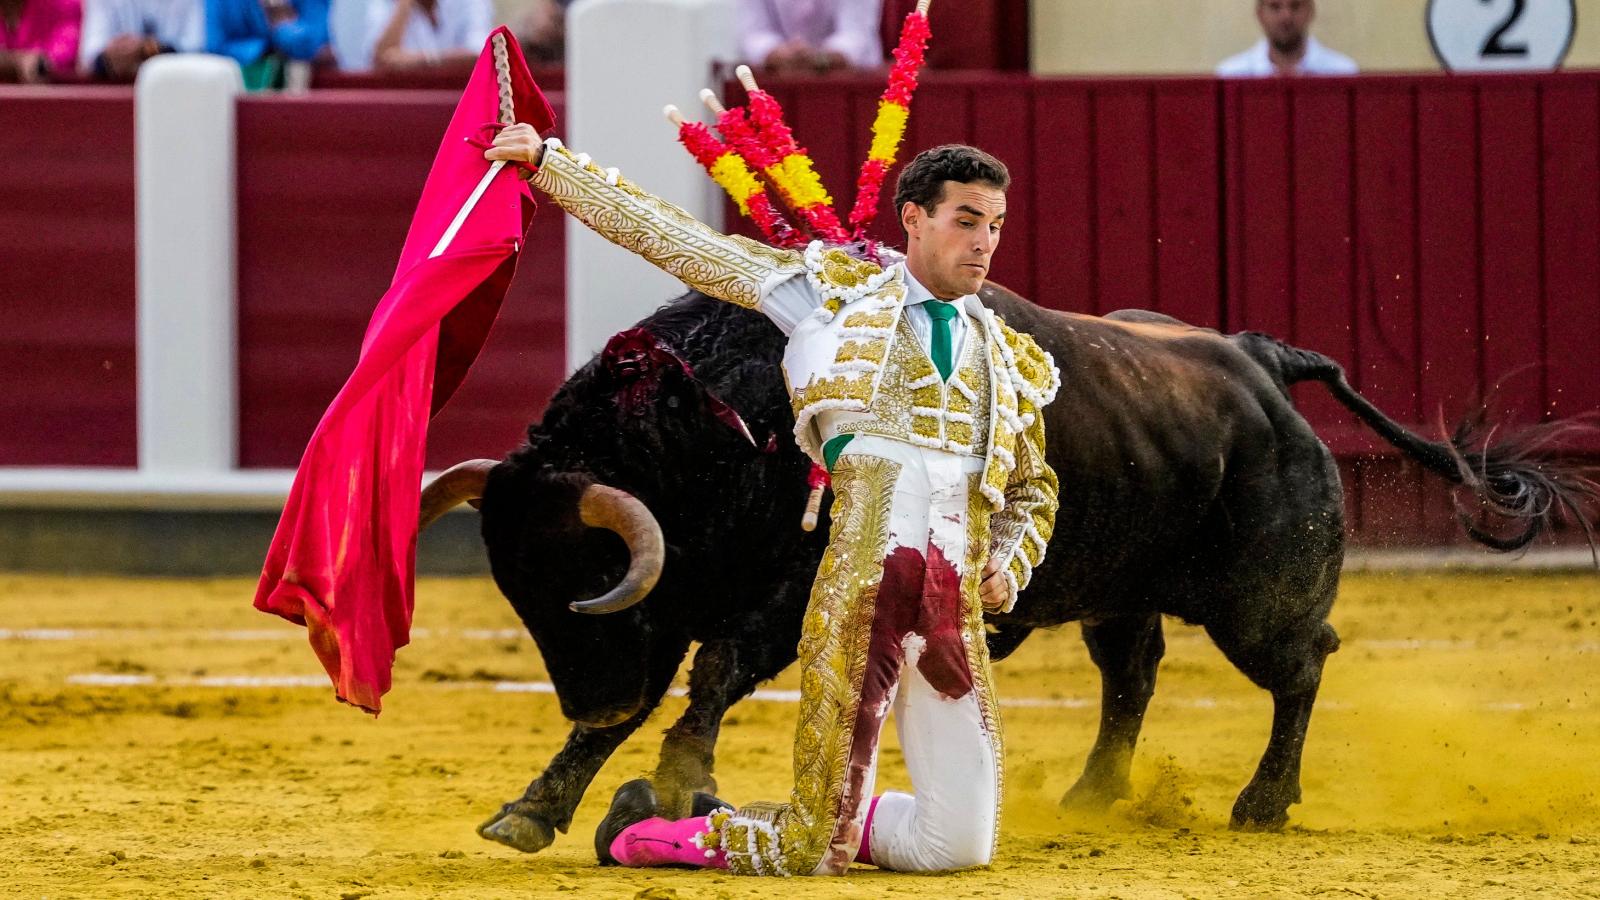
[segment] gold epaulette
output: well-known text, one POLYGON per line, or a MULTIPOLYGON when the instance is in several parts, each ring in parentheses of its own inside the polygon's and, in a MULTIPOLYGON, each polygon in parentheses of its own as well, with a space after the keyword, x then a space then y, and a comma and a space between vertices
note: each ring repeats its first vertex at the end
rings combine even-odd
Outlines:
POLYGON ((868 260, 857 259, 837 247, 828 247, 820 241, 813 241, 804 253, 806 274, 809 282, 823 300, 822 307, 830 318, 845 305, 876 292, 895 276, 896 269, 882 267, 868 260))
POLYGON ((1022 400, 1026 401, 1037 409, 1041 409, 1054 400, 1060 384, 1060 373, 1051 356, 1028 335, 1017 331, 1006 325, 1002 317, 995 315, 1011 357, 1007 362, 1017 377, 1013 378, 1013 384, 1022 400))

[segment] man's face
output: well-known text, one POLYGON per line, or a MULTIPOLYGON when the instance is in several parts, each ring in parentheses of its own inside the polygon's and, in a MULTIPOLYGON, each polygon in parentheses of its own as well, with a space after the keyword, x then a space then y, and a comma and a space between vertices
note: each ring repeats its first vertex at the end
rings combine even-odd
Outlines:
POLYGON ((947 180, 943 186, 943 196, 931 212, 909 201, 901 210, 902 222, 908 236, 907 255, 913 274, 935 296, 946 300, 977 293, 989 271, 991 258, 998 244, 1006 213, 1006 198, 1003 190, 986 182, 962 183, 947 180))
POLYGON ((1298 52, 1302 48, 1315 12, 1314 0, 1258 0, 1257 11, 1258 18, 1267 39, 1279 52, 1288 53, 1298 52))

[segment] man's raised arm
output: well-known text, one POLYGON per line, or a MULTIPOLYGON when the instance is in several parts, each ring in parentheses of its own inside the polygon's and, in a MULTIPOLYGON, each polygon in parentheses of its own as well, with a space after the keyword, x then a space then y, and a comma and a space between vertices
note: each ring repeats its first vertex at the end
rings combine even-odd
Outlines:
POLYGON ((775 287, 805 270, 801 253, 779 249, 739 236, 727 236, 701 223, 680 208, 646 192, 624 178, 616 169, 601 169, 582 154, 573 154, 553 138, 540 142, 532 127, 519 124, 502 130, 484 156, 488 159, 531 163, 537 167, 531 177, 532 184, 602 237, 640 256, 687 285, 710 296, 748 309, 760 309, 764 297, 775 287))

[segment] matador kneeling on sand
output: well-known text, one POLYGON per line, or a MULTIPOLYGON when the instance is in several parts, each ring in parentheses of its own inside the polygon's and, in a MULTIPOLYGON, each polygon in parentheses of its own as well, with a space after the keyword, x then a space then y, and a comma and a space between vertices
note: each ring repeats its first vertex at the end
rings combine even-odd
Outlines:
POLYGON ((1002 773, 1001 730, 985 640, 984 610, 1008 611, 1044 555, 1057 507, 1057 478, 1046 463, 1042 413, 1060 383, 1052 358, 1029 337, 1008 327, 977 298, 1004 223, 1009 175, 999 160, 970 146, 944 146, 919 154, 899 175, 894 202, 908 241, 905 260, 881 266, 815 240, 801 252, 721 234, 619 176, 520 125, 501 130, 485 157, 532 164, 532 184, 598 233, 710 296, 763 313, 789 337, 784 360, 800 448, 832 474, 832 533, 810 595, 800 640, 801 696, 794 751, 794 787, 788 802, 705 809, 679 822, 656 817, 653 788, 641 778, 620 788, 596 839, 601 860, 630 866, 693 865, 764 875, 843 874, 854 860, 893 870, 927 872, 988 864, 996 845, 1002 773), (881 726, 892 707, 914 793, 873 794, 881 726))

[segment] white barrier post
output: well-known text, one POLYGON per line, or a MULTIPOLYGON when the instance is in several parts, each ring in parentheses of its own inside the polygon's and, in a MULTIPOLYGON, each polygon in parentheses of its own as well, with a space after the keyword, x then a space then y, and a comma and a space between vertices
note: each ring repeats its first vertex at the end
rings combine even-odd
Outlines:
MULTIPOLYGON (((638 185, 680 206, 712 227, 722 227, 719 190, 676 140, 676 130, 663 119, 661 108, 671 102, 686 110, 699 109, 698 93, 710 84, 713 60, 732 60, 736 50, 733 0, 580 0, 568 11, 566 143, 576 152, 589 153, 600 166, 615 167, 638 185)), ((567 224, 567 360, 573 371, 601 348, 611 335, 630 326, 684 289, 679 282, 645 262, 605 241, 574 220, 567 224)))
POLYGON ((235 99, 244 90, 238 65, 226 56, 160 55, 141 67, 136 86, 137 377, 138 465, 141 474, 214 476, 232 471, 236 465, 238 418, 236 350, 235 99))

